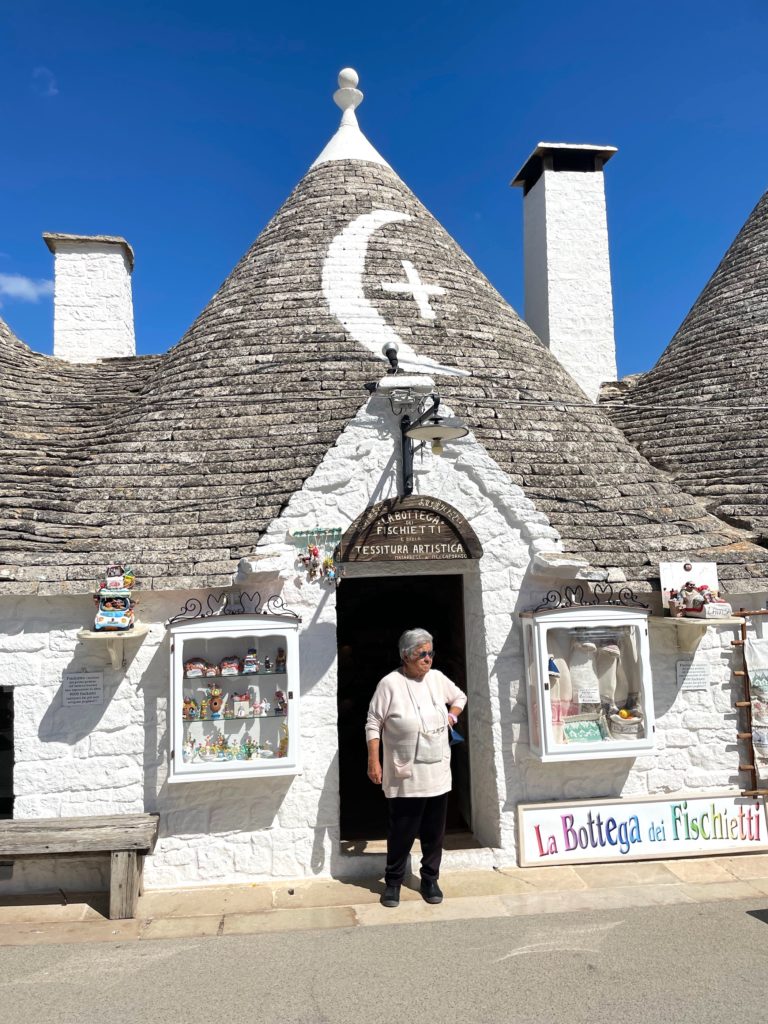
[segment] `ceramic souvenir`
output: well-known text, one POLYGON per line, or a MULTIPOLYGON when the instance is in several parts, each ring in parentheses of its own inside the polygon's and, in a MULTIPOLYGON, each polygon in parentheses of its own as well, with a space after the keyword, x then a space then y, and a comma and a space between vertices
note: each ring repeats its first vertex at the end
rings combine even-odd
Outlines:
POLYGON ((264 662, 264 668, 265 672, 272 672, 272 662, 269 656, 266 656, 264 662))
POLYGON ((195 720, 199 718, 199 708, 197 703, 193 698, 185 697, 184 700, 183 715, 183 719, 188 720, 195 720))
POLYGON ((97 611, 94 622, 94 631, 124 631, 132 628, 134 624, 133 602, 129 590, 124 589, 101 589, 94 598, 97 604, 97 611))
POLYGON ((288 705, 285 693, 281 690, 277 690, 275 693, 275 714, 282 715, 286 715, 288 711, 288 705))
POLYGON ((286 653, 284 648, 278 646, 275 661, 275 671, 279 673, 285 673, 286 669, 286 653))
POLYGON ((233 717, 238 718, 245 718, 250 716, 250 695, 247 690, 243 693, 239 694, 236 693, 232 695, 232 709, 233 717))
POLYGON ((207 664, 202 674, 206 677, 218 677, 221 673, 218 665, 212 664, 207 664))
POLYGON ((287 723, 283 722, 280 727, 280 736, 278 745, 277 756, 278 758, 287 757, 289 744, 289 736, 287 723))
POLYGON ((249 649, 243 661, 242 668, 242 674, 257 674, 260 670, 260 664, 257 649, 249 649))
POLYGON ((206 701, 209 712, 210 719, 218 719, 222 717, 223 695, 223 690, 213 685, 206 691, 206 701))
POLYGON ((241 664, 240 659, 236 656, 227 656, 221 660, 219 667, 221 676, 238 675, 241 673, 241 664))
POLYGON ((191 658, 184 663, 184 675, 190 678, 201 677, 206 675, 206 669, 209 667, 207 662, 201 658, 191 658))
POLYGON ((193 738, 190 737, 184 741, 182 748, 182 758, 184 763, 189 763, 196 759, 198 751, 198 745, 193 738))
POLYGON ((261 700, 254 703, 253 708, 253 714, 257 717, 262 717, 268 715, 271 707, 271 703, 265 700, 261 700))

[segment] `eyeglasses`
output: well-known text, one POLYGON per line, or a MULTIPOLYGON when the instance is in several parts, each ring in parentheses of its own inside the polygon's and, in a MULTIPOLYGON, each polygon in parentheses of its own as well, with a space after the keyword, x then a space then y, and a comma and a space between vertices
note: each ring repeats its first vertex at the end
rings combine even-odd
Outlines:
POLYGON ((432 659, 434 656, 434 649, 430 650, 424 651, 418 654, 414 655, 418 660, 428 659, 432 659))

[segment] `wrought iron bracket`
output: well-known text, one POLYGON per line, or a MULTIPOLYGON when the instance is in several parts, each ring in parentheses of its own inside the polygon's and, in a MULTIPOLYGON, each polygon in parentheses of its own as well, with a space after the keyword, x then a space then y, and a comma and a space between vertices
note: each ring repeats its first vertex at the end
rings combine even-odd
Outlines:
POLYGON ((622 587, 616 590, 611 584, 598 584, 593 585, 591 594, 585 594, 584 589, 581 585, 573 586, 566 586, 559 590, 555 589, 548 591, 543 602, 536 607, 533 611, 552 610, 560 608, 606 606, 636 607, 647 609, 648 605, 641 602, 638 597, 630 587, 622 587))
POLYGON ((407 431, 424 423, 429 417, 437 415, 440 403, 440 396, 434 392, 431 396, 432 404, 417 418, 413 421, 407 413, 403 415, 400 422, 401 440, 402 496, 410 496, 413 492, 413 460, 414 448, 413 439, 407 435, 407 431))
POLYGON ((230 593, 224 592, 208 595, 205 605, 198 598, 189 598, 179 613, 165 622, 166 628, 178 622, 224 616, 255 614, 266 616, 273 615, 289 616, 301 623, 301 617, 286 605, 280 595, 272 595, 262 601, 261 594, 257 591, 250 593, 244 592, 230 593))

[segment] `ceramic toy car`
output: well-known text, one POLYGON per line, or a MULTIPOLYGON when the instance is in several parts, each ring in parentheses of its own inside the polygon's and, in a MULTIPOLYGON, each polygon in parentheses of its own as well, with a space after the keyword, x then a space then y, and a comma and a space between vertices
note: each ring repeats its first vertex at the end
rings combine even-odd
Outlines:
POLYGON ((207 664, 202 674, 207 677, 217 677, 221 674, 219 666, 214 664, 207 664))
POLYGON ((236 656, 229 656, 222 659, 219 666, 221 676, 238 675, 241 673, 241 664, 240 659, 236 656))
POLYGON ((126 590, 105 590, 99 592, 97 596, 97 611, 94 622, 94 631, 124 631, 132 628, 134 624, 133 604, 131 600, 130 593, 126 590))

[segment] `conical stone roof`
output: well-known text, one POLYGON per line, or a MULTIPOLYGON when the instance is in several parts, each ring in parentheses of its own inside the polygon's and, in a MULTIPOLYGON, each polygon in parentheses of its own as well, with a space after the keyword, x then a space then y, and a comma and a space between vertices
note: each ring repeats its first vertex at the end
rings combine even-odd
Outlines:
POLYGON ((680 487, 699 498, 717 517, 747 530, 763 544, 768 540, 768 460, 765 425, 768 409, 768 191, 758 203, 654 369, 634 379, 625 389, 606 388, 605 397, 615 423, 653 464, 669 472, 680 487))
POLYGON ((646 589, 658 576, 657 562, 678 557, 717 560, 729 589, 756 589, 767 575, 766 553, 743 543, 743 534, 722 524, 645 460, 601 411, 590 404, 564 370, 386 163, 343 156, 318 163, 308 172, 179 343, 163 356, 76 367, 34 354, 5 331, 0 334, 0 379, 8 406, 0 450, 13 478, 1 525, 0 592, 86 591, 109 560, 124 559, 134 566, 144 585, 159 589, 222 585, 314 469, 365 400, 364 382, 380 377, 388 364, 353 336, 391 330, 423 358, 469 375, 437 377, 441 394, 497 462, 561 533, 565 549, 646 589), (406 278, 406 263, 433 291, 427 302, 435 318, 425 317, 413 294, 385 287, 406 278), (343 253, 348 245, 350 264, 328 269, 329 252, 343 253), (358 226, 367 232, 361 258, 358 226), (41 415, 51 423, 34 433, 41 415), (27 448, 17 456, 20 435, 27 448))

